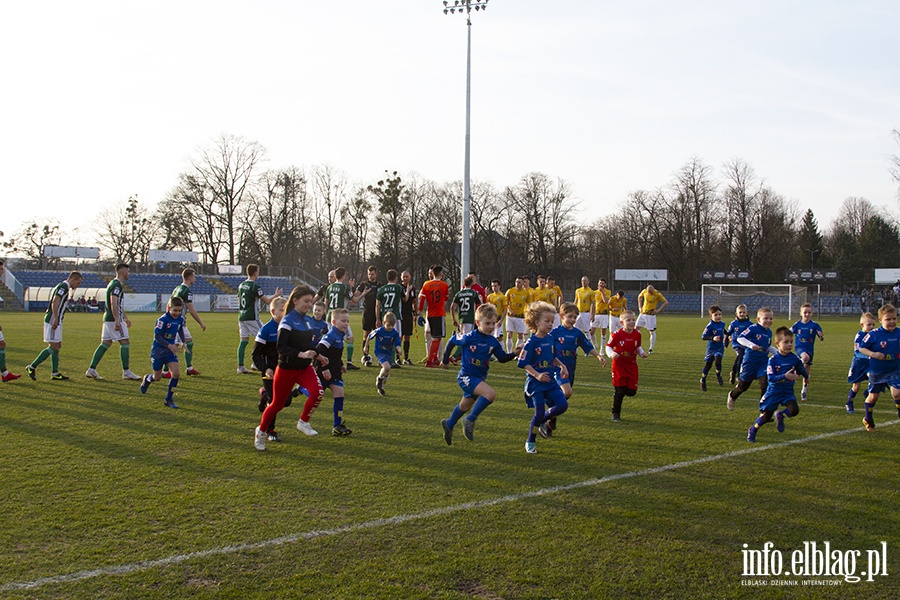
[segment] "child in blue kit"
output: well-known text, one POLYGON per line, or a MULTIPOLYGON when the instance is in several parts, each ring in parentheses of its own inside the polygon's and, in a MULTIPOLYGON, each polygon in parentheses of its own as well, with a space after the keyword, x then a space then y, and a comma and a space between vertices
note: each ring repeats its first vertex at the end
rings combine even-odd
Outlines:
POLYGON ((309 320, 310 328, 315 332, 314 341, 317 342, 322 339, 329 330, 329 325, 325 317, 327 311, 326 304, 320 300, 314 303, 313 307, 312 316, 309 320))
POLYGON ((801 400, 805 402, 808 398, 809 375, 811 374, 811 367, 813 363, 814 347, 816 339, 824 340, 823 330, 820 325, 812 320, 813 308, 810 303, 804 303, 800 308, 801 319, 794 324, 791 328, 796 337, 796 349, 803 362, 808 375, 804 380, 801 390, 801 400))
POLYGON ((395 327, 397 319, 393 312, 387 312, 382 319, 382 326, 369 333, 368 340, 375 339, 375 348, 374 353, 376 361, 382 366, 376 381, 376 390, 379 395, 385 396, 384 384, 390 375, 392 361, 396 351, 401 345, 401 337, 395 327))
POLYGON ((549 335, 554 326, 556 308, 547 302, 535 302, 527 306, 524 319, 526 325, 533 333, 524 345, 517 364, 527 372, 525 388, 526 403, 534 408, 535 413, 531 421, 529 432, 525 445, 526 453, 536 453, 536 436, 541 425, 550 418, 557 417, 568 409, 568 402, 557 380, 557 375, 564 379, 569 375, 566 366, 556 357, 555 340, 549 335), (552 407, 545 411, 545 405, 552 407))
POLYGON ((865 402, 866 414, 863 421, 867 431, 874 430, 875 424, 872 412, 881 392, 889 388, 900 416, 900 332, 897 328, 897 310, 892 304, 885 304, 878 310, 878 316, 882 326, 868 333, 859 344, 859 351, 870 358, 868 395, 865 402))
MULTIPOLYGON (((602 366, 606 366, 606 358, 598 352, 585 333, 575 327, 580 313, 575 303, 565 302, 560 305, 559 314, 561 323, 551 331, 550 335, 555 341, 556 356, 566 367, 568 374, 567 378, 558 377, 557 381, 567 401, 572 397, 578 351, 579 347, 586 356, 591 356, 598 359, 602 366)), ((551 417, 539 427, 539 435, 548 439, 556 428, 556 417, 551 417)))
POLYGON ((775 341, 776 353, 768 360, 767 373, 767 389, 760 401, 760 415, 748 431, 747 441, 754 443, 760 427, 774 418, 778 432, 782 433, 785 429, 784 419, 796 416, 799 412, 794 390, 794 381, 807 376, 802 360, 793 352, 794 335, 788 327, 779 327, 775 333, 775 341), (778 410, 779 406, 785 406, 784 410, 778 410))
POLYGON ((163 366, 168 366, 168 370, 171 375, 165 400, 163 405, 174 409, 178 408, 173 399, 174 391, 178 384, 180 373, 177 354, 183 351, 183 345, 177 340, 184 339, 184 330, 185 320, 183 314, 184 303, 181 297, 174 296, 169 299, 166 313, 159 318, 156 324, 150 356, 153 373, 144 376, 140 387, 141 393, 146 393, 151 383, 162 379, 163 366))
POLYGON ((343 381, 342 377, 346 369, 342 362, 341 357, 343 353, 345 335, 349 328, 349 312, 345 307, 332 310, 331 321, 332 326, 319 342, 316 349, 317 353, 326 357, 328 361, 326 365, 317 364, 317 373, 323 388, 331 391, 333 398, 333 436, 342 436, 351 434, 352 430, 348 429, 343 420, 343 411, 345 398, 343 381))
POLYGON ((861 387, 862 382, 867 380, 870 363, 870 358, 860 352, 860 344, 865 336, 877 326, 877 318, 872 314, 868 312, 861 315, 860 322, 860 330, 856 335, 854 341, 854 353, 850 368, 848 375, 848 381, 851 385, 847 398, 846 411, 850 414, 854 413, 854 400, 861 387))
POLYGON ((443 438, 447 445, 451 445, 453 430, 457 422, 471 409, 472 411, 463 421, 463 433, 469 441, 474 441, 474 426, 478 417, 496 398, 496 391, 485 382, 492 357, 496 358, 498 362, 507 362, 517 357, 522 347, 517 348, 511 353, 506 353, 500 341, 493 335, 499 316, 497 309, 493 304, 480 304, 475 312, 475 321, 476 329, 460 337, 454 335, 447 343, 441 364, 445 369, 455 346, 462 349, 460 370, 457 377, 457 382, 463 393, 462 400, 452 410, 449 418, 442 420, 443 438))
POLYGON ((736 355, 731 369, 729 381, 731 385, 735 384, 742 362, 744 354, 746 348, 742 345, 734 343, 739 335, 754 323, 749 319, 746 304, 741 304, 736 307, 735 312, 736 318, 729 325, 726 331, 726 335, 725 346, 727 347, 730 341, 736 355))
POLYGON ((708 373, 714 362, 715 364, 715 372, 718 385, 723 386, 723 380, 721 374, 725 343, 726 336, 725 331, 725 325, 722 319, 722 311, 719 306, 714 305, 709 308, 710 321, 705 328, 701 336, 702 339, 707 341, 707 348, 705 358, 705 364, 702 370, 700 382, 702 391, 707 391, 707 386, 706 381, 708 373))
POLYGON ((749 388, 755 379, 760 387, 760 398, 764 395, 767 388, 767 371, 768 356, 770 352, 774 353, 775 349, 771 348, 772 340, 772 333, 770 328, 773 320, 773 311, 767 307, 763 307, 758 310, 757 317, 757 323, 744 330, 733 343, 746 347, 737 384, 728 394, 726 405, 729 410, 734 410, 734 404, 736 399, 749 388))

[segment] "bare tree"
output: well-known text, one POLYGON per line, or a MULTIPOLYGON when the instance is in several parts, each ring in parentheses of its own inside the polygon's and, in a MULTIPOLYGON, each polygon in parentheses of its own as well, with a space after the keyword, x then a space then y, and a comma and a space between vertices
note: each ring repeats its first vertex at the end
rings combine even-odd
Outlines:
POLYGON ((316 236, 321 245, 322 255, 319 267, 324 270, 328 270, 334 267, 341 245, 340 235, 341 216, 345 205, 349 202, 347 177, 343 172, 329 165, 321 165, 314 168, 311 179, 312 189, 313 207, 317 232, 316 236))
POLYGON ((21 254, 39 263, 41 269, 47 266, 48 260, 44 255, 44 246, 60 245, 62 237, 59 223, 51 220, 23 224, 21 228, 10 239, 3 243, 3 247, 13 253, 21 254))
MULTIPOLYGON (((259 143, 229 134, 222 134, 216 139, 211 147, 201 150, 199 156, 191 161, 192 175, 211 195, 212 202, 208 205, 210 210, 206 220, 224 232, 224 244, 230 264, 236 263, 238 233, 237 228, 241 221, 239 212, 246 196, 253 184, 257 166, 265 159, 266 151, 259 143)), ((218 262, 218 254, 212 260, 218 262)))
POLYGON ((310 248, 303 246, 316 241, 308 234, 312 220, 306 196, 306 179, 302 171, 295 166, 266 172, 261 175, 250 207, 246 214, 238 256, 241 263, 258 261, 270 265, 294 265, 303 262, 304 268, 309 268, 307 257, 310 248))
POLYGON ((574 250, 571 241, 577 228, 573 216, 575 207, 568 184, 561 180, 552 183, 544 173, 531 173, 522 177, 516 187, 507 187, 505 193, 505 199, 515 211, 519 221, 519 228, 526 244, 525 253, 530 267, 542 271, 561 268, 571 257, 574 250))
POLYGON ((95 229, 99 246, 112 254, 117 262, 133 263, 138 262, 146 262, 159 226, 148 207, 139 201, 136 195, 103 211, 96 222, 95 229))

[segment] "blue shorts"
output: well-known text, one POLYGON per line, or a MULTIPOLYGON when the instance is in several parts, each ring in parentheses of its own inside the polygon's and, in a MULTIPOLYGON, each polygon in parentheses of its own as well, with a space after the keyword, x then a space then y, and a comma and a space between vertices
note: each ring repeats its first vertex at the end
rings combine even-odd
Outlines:
POLYGON ((323 389, 327 389, 331 385, 337 385, 344 388, 344 383, 341 376, 335 379, 327 380, 320 374, 318 374, 321 385, 323 389))
POLYGON ((767 377, 767 361, 757 366, 748 363, 745 360, 741 365, 739 380, 747 382, 751 382, 761 377, 767 377))
POLYGON ((879 394, 889 388, 900 388, 900 370, 893 370, 891 371, 876 374, 870 371, 868 375, 869 384, 867 392, 879 394))
POLYGON ((804 365, 813 365, 814 348, 796 348, 796 354, 801 357, 804 352, 808 354, 809 358, 808 362, 804 362, 804 365))
POLYGON ((151 351, 151 367, 153 371, 157 371, 162 370, 163 366, 172 362, 177 363, 178 359, 176 355, 167 348, 153 348, 151 351))
POLYGON ((475 397, 475 388, 485 380, 464 373, 461 371, 458 375, 457 382, 465 397, 475 397))
POLYGON ((874 383, 870 382, 866 392, 871 393, 879 394, 885 391, 890 388, 895 388, 900 389, 900 382, 897 381, 888 383, 887 382, 879 383, 874 383))
POLYGON ((558 385, 561 386, 565 384, 574 385, 575 373, 575 365, 565 364, 569 376, 566 378, 562 378, 558 372, 555 378, 558 385))
POLYGON ((703 361, 708 362, 713 360, 717 357, 723 357, 724 353, 723 350, 716 350, 710 351, 708 350, 703 361))
POLYGON ((535 408, 535 406, 554 406, 560 403, 566 403, 565 395, 558 386, 551 387, 553 388, 537 390, 528 395, 527 391, 525 395, 526 405, 530 408, 535 408))
POLYGON ((792 394, 789 396, 779 394, 770 396, 766 393, 761 399, 759 403, 759 411, 761 412, 778 410, 779 406, 784 406, 791 401, 796 402, 796 397, 792 394))
POLYGON ((375 355, 376 363, 380 365, 385 362, 392 364, 394 363, 393 356, 379 352, 375 352, 374 355, 375 355))
POLYGON ((867 358, 854 358, 851 364, 847 381, 852 384, 859 383, 868 379, 869 359, 867 358))

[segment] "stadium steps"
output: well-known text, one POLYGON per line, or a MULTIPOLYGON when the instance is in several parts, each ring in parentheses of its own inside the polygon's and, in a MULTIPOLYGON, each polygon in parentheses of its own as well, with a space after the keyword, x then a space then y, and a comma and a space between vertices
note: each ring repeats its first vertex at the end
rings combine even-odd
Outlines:
POLYGON ((223 293, 232 295, 237 294, 237 289, 231 286, 220 278, 210 277, 205 277, 207 282, 208 282, 223 293))
POLYGON ((0 304, 0 309, 9 311, 12 310, 20 311, 24 310, 24 306, 10 289, 6 285, 1 279, 0 281, 0 296, 3 300, 2 304, 0 304))

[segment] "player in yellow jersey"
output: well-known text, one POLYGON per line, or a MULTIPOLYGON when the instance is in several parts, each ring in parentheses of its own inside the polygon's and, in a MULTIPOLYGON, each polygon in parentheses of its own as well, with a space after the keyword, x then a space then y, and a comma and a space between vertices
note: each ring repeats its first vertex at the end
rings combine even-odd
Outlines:
POLYGON ((593 309, 594 295, 594 291, 589 285, 590 280, 587 275, 581 278, 582 287, 575 290, 575 304, 578 309, 579 313, 574 326, 583 332, 586 336, 590 335, 592 322, 591 313, 593 309))
POLYGON ((609 317, 610 335, 611 335, 621 328, 620 319, 621 314, 627 309, 627 298, 623 290, 619 290, 616 294, 611 297, 609 301, 609 317))
POLYGON ((652 285, 648 285, 646 289, 641 292, 638 297, 638 305, 640 310, 640 314, 636 323, 636 328, 645 327, 650 333, 650 342, 649 353, 653 352, 656 339, 656 330, 657 326, 656 317, 668 304, 667 299, 652 285))
MULTIPOLYGON (((537 280, 537 288, 534 289, 532 293, 532 302, 545 302, 556 308, 558 302, 558 298, 555 291, 548 286, 547 279, 544 275, 538 275, 537 280)), ((555 321, 559 319, 558 310, 554 322, 554 327, 559 325, 555 321)))
POLYGON ((486 301, 496 307, 498 315, 497 322, 494 331, 494 336, 502 343, 504 330, 503 325, 506 316, 507 304, 506 296, 501 290, 501 282, 497 278, 491 281, 492 292, 487 296, 486 301))
POLYGON ((525 338, 528 329, 524 321, 525 310, 532 301, 532 295, 530 290, 526 286, 524 277, 517 277, 515 281, 515 287, 509 289, 506 294, 507 306, 507 317, 506 321, 507 339, 507 348, 513 348, 524 343, 525 338))
POLYGON ((559 310, 563 301, 563 295, 560 286, 556 285, 555 277, 551 275, 547 275, 547 286, 551 289, 556 293, 557 301, 556 305, 559 310))
POLYGON ((601 278, 598 281, 598 287, 594 295, 594 301, 591 313, 591 326, 590 339, 596 343, 595 333, 598 328, 601 331, 600 340, 598 347, 605 348, 607 332, 609 328, 609 309, 610 293, 606 286, 606 280, 601 278))

